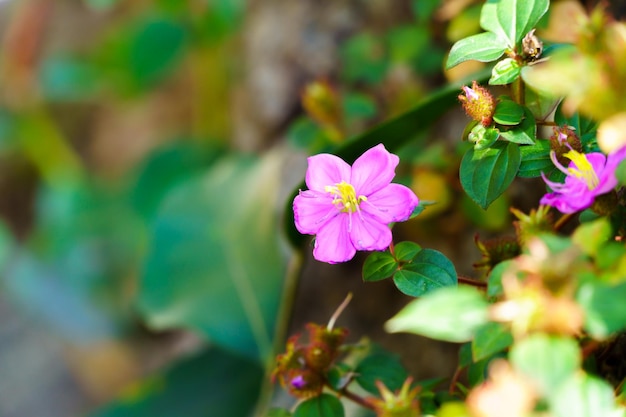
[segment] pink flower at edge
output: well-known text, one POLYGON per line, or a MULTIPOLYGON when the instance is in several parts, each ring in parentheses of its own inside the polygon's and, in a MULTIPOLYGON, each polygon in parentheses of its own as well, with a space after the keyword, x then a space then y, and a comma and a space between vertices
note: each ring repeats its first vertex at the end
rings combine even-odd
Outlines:
POLYGON ((590 153, 585 155, 572 149, 564 155, 571 160, 566 169, 556 159, 555 153, 551 153, 551 158, 558 169, 567 175, 564 183, 558 183, 548 180, 542 172, 542 176, 547 185, 554 191, 541 197, 540 204, 554 207, 562 213, 574 213, 591 207, 596 197, 611 191, 619 184, 614 173, 621 162, 626 158, 626 146, 607 156, 599 152, 590 153))
POLYGON ((417 196, 407 186, 391 183, 400 158, 389 152, 380 144, 364 152, 351 166, 337 156, 326 154, 320 154, 308 158, 308 167, 305 180, 308 190, 302 191, 295 198, 293 204, 295 224, 300 233, 316 235, 313 253, 315 259, 323 262, 334 263, 345 262, 353 258, 357 250, 363 251, 384 250, 390 245, 392 238, 389 223, 407 220, 419 202, 417 196))

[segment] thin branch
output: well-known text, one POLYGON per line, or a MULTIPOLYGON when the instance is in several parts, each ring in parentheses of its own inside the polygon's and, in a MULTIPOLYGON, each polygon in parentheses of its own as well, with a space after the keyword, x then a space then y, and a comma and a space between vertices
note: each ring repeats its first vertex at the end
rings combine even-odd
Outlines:
POLYGON ((486 282, 458 275, 458 282, 461 283, 469 285, 484 288, 488 287, 486 282))

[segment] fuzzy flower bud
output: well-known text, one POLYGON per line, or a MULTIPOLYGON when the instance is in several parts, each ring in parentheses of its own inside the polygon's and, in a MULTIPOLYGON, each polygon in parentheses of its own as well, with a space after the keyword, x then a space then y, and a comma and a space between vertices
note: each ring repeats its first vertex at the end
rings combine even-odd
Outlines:
POLYGON ((550 147, 555 153, 557 159, 561 164, 566 165, 571 161, 565 156, 572 149, 580 153, 582 152, 582 143, 572 127, 566 126, 555 126, 553 129, 553 134, 550 138, 550 147))
POLYGON ((303 107, 312 118, 322 125, 329 127, 336 127, 340 124, 342 113, 340 101, 338 94, 326 80, 319 80, 310 83, 303 89, 301 97, 303 107))
POLYGON ((462 87, 464 94, 457 96, 468 116, 477 121, 486 127, 490 126, 493 122, 493 116, 495 112, 496 104, 496 100, 487 89, 478 85, 474 80, 471 88, 467 86, 462 87))

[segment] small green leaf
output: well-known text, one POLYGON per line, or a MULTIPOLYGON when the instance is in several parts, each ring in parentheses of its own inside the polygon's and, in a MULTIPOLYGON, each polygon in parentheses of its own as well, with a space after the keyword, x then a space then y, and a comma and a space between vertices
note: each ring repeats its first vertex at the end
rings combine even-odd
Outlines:
POLYGON ((386 323, 385 328, 390 332, 408 332, 440 340, 455 342, 463 342, 471 340, 477 329, 488 321, 488 304, 481 293, 474 289, 466 286, 456 287, 439 288, 418 299, 412 301, 386 323))
POLYGON ((476 362, 488 358, 494 354, 502 351, 508 347, 514 342, 511 334, 506 327, 499 323, 489 322, 482 326, 477 330, 474 338, 471 343, 473 360, 476 362))
POLYGON ((403 266, 402 269, 394 274, 393 280, 398 289, 405 294, 416 297, 420 296, 440 287, 456 285, 457 281, 457 275, 454 266, 450 260, 441 253, 435 250, 429 249, 423 249, 417 253, 411 262, 403 266))
POLYGON ((501 130, 501 137, 505 140, 522 145, 532 145, 535 143, 536 133, 536 123, 532 113, 528 108, 524 108, 524 118, 520 124, 508 130, 501 130))
POLYGON ((521 160, 519 146, 512 143, 499 142, 487 149, 478 151, 471 149, 464 155, 460 168, 460 179, 463 188, 470 198, 480 206, 485 209, 506 190, 516 176, 521 160))
POLYGON ((510 84, 519 78, 521 72, 521 68, 518 62, 511 58, 505 58, 497 63, 492 70, 492 75, 489 81, 489 85, 505 85, 510 84))
POLYGON ((506 48, 506 41, 499 38, 494 34, 489 32, 485 32, 462 39, 456 42, 451 48, 445 68, 449 69, 463 62, 470 60, 476 60, 482 62, 490 62, 495 60, 502 56, 506 48))
POLYGON ((496 106, 495 112, 493 117, 494 121, 501 125, 510 126, 518 125, 522 120, 524 116, 524 107, 509 99, 501 99, 496 106))
POLYGON ((324 393, 319 396, 307 400, 299 404, 294 413, 294 417, 344 417, 345 413, 342 403, 335 396, 324 393))
POLYGON ((395 391, 401 388, 408 375, 407 371, 396 356, 385 352, 378 352, 368 356, 359 363, 355 369, 356 379, 357 383, 364 389, 372 394, 378 395, 379 391, 376 385, 376 381, 379 380, 391 391, 395 391))
POLYGON ((530 336, 514 345, 511 349, 509 356, 514 367, 520 372, 535 383, 540 392, 547 395, 552 392, 579 370, 581 363, 581 356, 579 346, 573 339, 569 338, 548 335, 539 333, 530 336))
POLYGON ((540 176, 542 172, 548 173, 554 169, 554 165, 550 157, 550 143, 546 140, 536 140, 534 144, 529 146, 521 146, 520 149, 522 159, 519 169, 518 176, 524 178, 532 178, 540 176))
POLYGON ((497 264, 492 270, 489 275, 488 280, 487 295, 490 297, 496 297, 501 296, 503 292, 502 281, 502 276, 505 271, 509 268, 513 261, 511 260, 507 260, 497 264))
POLYGON ((363 281, 368 282, 372 282, 382 280, 391 276, 398 268, 398 264, 391 254, 388 252, 372 252, 365 261, 363 267, 363 281))
POLYGON ((626 303, 623 302, 626 298, 626 283, 614 284, 608 284, 601 282, 589 282, 582 285, 577 294, 577 301, 585 312, 585 330, 593 337, 599 339, 604 339, 608 337, 613 333, 626 328, 626 303))
POLYGON ((403 262, 407 262, 411 260, 416 256, 418 252, 422 250, 421 246, 414 242, 409 241, 400 242, 395 245, 394 251, 395 255, 398 260, 403 262))
POLYGON ((617 409, 613 392, 613 388, 605 381, 582 373, 578 373, 571 378, 558 389, 551 391, 548 399, 551 413, 555 417, 623 417, 625 411, 617 409))
POLYGON ((343 98, 342 105, 344 114, 347 119, 366 119, 375 115, 377 110, 376 104, 370 96, 358 93, 348 93, 343 98))

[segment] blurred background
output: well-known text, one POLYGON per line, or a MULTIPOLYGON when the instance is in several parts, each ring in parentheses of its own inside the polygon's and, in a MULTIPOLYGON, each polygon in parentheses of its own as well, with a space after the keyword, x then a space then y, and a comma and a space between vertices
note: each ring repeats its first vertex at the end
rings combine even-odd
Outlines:
MULTIPOLYGON (((263 370, 258 360, 270 353, 285 277, 299 268, 284 234, 283 222, 292 192, 303 179, 307 155, 329 150, 382 121, 405 112, 445 82, 479 69, 475 62, 460 66, 457 73, 442 73, 444 56, 452 42, 477 32, 481 2, 459 0, 251 0, 1 0, 0 5, 0 398, 1 417, 130 416, 233 416, 249 414, 258 393, 263 370), (240 403, 241 410, 214 408, 229 402, 240 403)), ((528 199, 532 184, 524 183, 483 212, 459 192, 457 166, 465 146, 458 140, 467 120, 457 109, 402 151, 397 180, 411 186, 423 201, 438 201, 415 220, 396 228, 398 236, 418 240, 422 246, 438 249, 455 261, 460 274, 469 274, 480 255, 473 243, 474 231, 501 232, 510 222, 509 199, 528 199)), ((300 330, 306 321, 325 323, 349 290, 356 296, 344 319, 355 339, 366 335, 414 360, 410 367, 420 377, 445 376, 454 372, 456 346, 415 342, 415 337, 385 335, 381 325, 408 301, 388 281, 364 285, 359 277, 363 255, 343 266, 319 265, 306 252, 290 330, 300 330)))

